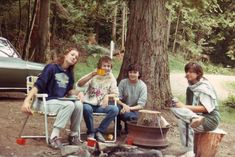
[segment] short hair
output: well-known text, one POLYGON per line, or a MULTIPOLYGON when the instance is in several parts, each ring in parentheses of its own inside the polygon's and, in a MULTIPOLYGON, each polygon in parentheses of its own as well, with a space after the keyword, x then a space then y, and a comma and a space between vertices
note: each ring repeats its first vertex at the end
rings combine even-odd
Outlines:
POLYGON ((100 58, 97 64, 97 68, 100 69, 102 67, 102 63, 110 63, 111 65, 111 69, 112 67, 112 59, 108 56, 104 56, 100 58))
POLYGON ((141 78, 142 75, 140 66, 137 64, 130 64, 128 67, 127 71, 127 75, 128 77, 128 73, 131 71, 135 71, 139 72, 139 77, 137 78, 141 78))
POLYGON ((198 75, 196 79, 199 81, 203 76, 203 70, 201 66, 202 65, 197 64, 199 63, 192 62, 190 62, 186 64, 184 69, 186 74, 189 70, 191 70, 197 74, 198 75))

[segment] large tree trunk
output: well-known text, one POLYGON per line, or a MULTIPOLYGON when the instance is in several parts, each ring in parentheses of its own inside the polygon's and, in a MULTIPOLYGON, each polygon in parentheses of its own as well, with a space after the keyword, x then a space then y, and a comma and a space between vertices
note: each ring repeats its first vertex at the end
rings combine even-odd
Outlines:
POLYGON ((40 1, 40 12, 39 23, 39 27, 38 31, 39 41, 36 47, 35 52, 34 60, 38 62, 45 62, 47 57, 49 54, 50 37, 49 28, 49 18, 50 0, 43 0, 45 1, 40 1))
POLYGON ((139 64, 142 68, 142 80, 147 84, 148 90, 148 99, 147 108, 155 109, 159 109, 163 107, 169 103, 171 98, 171 93, 169 75, 168 58, 166 42, 167 42, 167 14, 166 10, 165 5, 166 0, 148 0, 144 1, 130 0, 129 3, 130 14, 129 16, 127 38, 126 45, 126 49, 123 62, 120 73, 118 78, 118 82, 125 77, 126 69, 130 63, 135 63, 139 64))

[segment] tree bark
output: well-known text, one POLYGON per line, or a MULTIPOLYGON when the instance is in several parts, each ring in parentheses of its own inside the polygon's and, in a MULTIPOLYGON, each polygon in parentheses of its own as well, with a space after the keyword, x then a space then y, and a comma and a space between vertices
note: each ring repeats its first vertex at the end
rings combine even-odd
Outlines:
POLYGON ((173 44, 172 53, 175 53, 175 49, 177 38, 178 29, 180 17, 180 11, 179 11, 176 25, 175 31, 174 40, 173 44))
POLYGON ((50 0, 42 0, 44 1, 40 1, 40 6, 39 23, 39 27, 38 31, 39 41, 36 47, 35 52, 34 60, 38 62, 46 63, 45 62, 46 60, 49 55, 50 36, 49 29, 49 20, 50 0))
POLYGON ((31 21, 30 23, 30 27, 28 27, 28 28, 25 41, 23 48, 23 51, 22 58, 27 59, 29 58, 29 53, 30 41, 32 33, 33 30, 36 17, 38 8, 38 0, 35 0, 34 4, 34 8, 31 21))
POLYGON ((125 28, 126 24, 126 5, 125 1, 123 1, 122 6, 122 31, 121 46, 121 51, 124 51, 125 47, 125 32, 126 26, 125 28))
POLYGON ((171 20, 172 14, 170 10, 169 12, 168 21, 167 34, 167 40, 166 45, 168 48, 169 44, 170 34, 171 24, 171 20))
POLYGON ((115 44, 116 42, 116 34, 117 20, 117 12, 118 8, 116 4, 114 10, 113 22, 112 31, 112 39, 114 42, 115 44))
POLYGON ((118 82, 125 77, 127 73, 126 70, 130 63, 137 63, 143 68, 141 69, 142 75, 142 80, 147 84, 148 90, 148 99, 146 108, 155 110, 166 107, 165 105, 169 104, 172 96, 171 92, 169 76, 168 58, 166 42, 167 42, 167 14, 165 6, 166 0, 150 0, 142 1, 130 0, 129 5, 130 15, 129 15, 127 36, 126 45, 123 63, 118 78, 118 82))
POLYGON ((21 34, 22 17, 21 3, 21 0, 19 0, 19 17, 18 30, 17 38, 15 46, 16 44, 17 46, 20 50, 21 53, 21 51, 20 40, 19 42, 21 34))

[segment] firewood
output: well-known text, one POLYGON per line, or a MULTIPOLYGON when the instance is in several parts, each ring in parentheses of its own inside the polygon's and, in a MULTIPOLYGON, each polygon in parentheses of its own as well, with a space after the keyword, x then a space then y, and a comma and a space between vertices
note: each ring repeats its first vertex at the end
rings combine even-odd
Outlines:
POLYGON ((142 125, 147 126, 158 127, 160 126, 159 121, 160 123, 160 113, 162 112, 147 110, 140 110, 139 113, 140 114, 137 122, 137 125, 142 125))

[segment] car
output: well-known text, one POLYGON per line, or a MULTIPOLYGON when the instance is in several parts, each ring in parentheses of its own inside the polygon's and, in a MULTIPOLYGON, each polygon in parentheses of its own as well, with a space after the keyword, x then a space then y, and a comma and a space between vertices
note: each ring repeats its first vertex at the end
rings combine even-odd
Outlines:
POLYGON ((36 76, 39 75, 45 66, 45 64, 37 63, 23 60, 20 55, 11 43, 6 38, 0 37, 0 88, 0 92, 4 91, 13 91, 26 92, 26 77, 32 75, 36 76))

